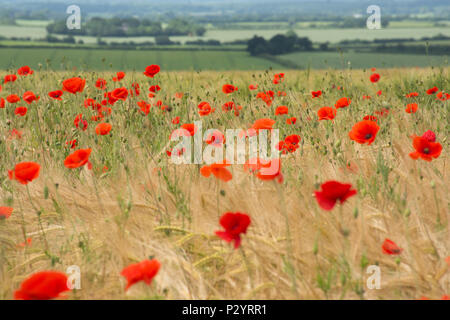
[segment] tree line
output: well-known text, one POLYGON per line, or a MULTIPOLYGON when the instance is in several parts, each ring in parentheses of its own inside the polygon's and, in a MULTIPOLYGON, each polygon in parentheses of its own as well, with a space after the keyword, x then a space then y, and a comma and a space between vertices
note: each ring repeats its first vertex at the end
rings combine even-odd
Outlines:
POLYGON ((271 39, 267 40, 264 38, 256 35, 251 39, 247 43, 247 51, 252 55, 261 55, 265 54, 276 55, 299 51, 313 51, 313 44, 311 40, 307 37, 299 37, 293 32, 289 32, 285 35, 281 34, 274 35, 271 39))

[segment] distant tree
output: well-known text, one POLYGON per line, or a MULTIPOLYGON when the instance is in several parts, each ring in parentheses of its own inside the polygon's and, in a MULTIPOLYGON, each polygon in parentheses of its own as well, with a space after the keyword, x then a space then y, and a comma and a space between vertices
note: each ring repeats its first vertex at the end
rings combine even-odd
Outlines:
POLYGON ((247 42, 247 51, 252 55, 256 55, 263 54, 268 52, 268 43, 263 37, 255 36, 247 42))

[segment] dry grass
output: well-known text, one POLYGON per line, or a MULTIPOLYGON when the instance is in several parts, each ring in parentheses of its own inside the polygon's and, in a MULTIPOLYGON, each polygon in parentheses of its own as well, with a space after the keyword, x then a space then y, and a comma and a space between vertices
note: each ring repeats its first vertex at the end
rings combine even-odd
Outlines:
MULTIPOLYGON (((448 102, 437 102, 423 92, 433 85, 448 89, 448 70, 415 69, 395 70, 381 70, 383 95, 376 98, 374 85, 368 82, 368 73, 363 71, 325 72, 286 72, 287 81, 282 85, 288 95, 267 107, 249 96, 245 88, 255 81, 270 88, 268 75, 252 78, 252 73, 162 73, 159 83, 164 84, 163 97, 174 107, 172 113, 163 114, 153 108, 149 116, 160 121, 125 124, 125 107, 113 106, 113 136, 108 143, 97 142, 92 123, 86 133, 76 133, 81 145, 93 147, 93 165, 102 165, 105 152, 113 154, 114 159, 107 159, 111 172, 105 175, 85 168, 71 172, 61 165, 67 151, 53 143, 62 137, 45 123, 53 115, 45 109, 53 106, 45 94, 58 86, 57 82, 71 74, 46 74, 43 81, 31 80, 25 84, 43 97, 37 105, 41 119, 40 128, 50 140, 45 143, 33 139, 37 132, 35 119, 23 124, 24 136, 20 141, 2 141, 2 203, 12 203, 14 214, 0 223, 0 298, 9 299, 22 280, 33 272, 46 269, 64 270, 71 265, 79 265, 82 275, 82 289, 68 294, 71 299, 393 299, 439 298, 449 293, 450 275, 445 259, 450 253, 448 171, 448 102), (259 181, 242 170, 242 166, 232 166, 233 179, 227 183, 200 176, 198 165, 176 166, 169 164, 163 148, 152 148, 159 134, 167 138, 159 143, 164 147, 174 126, 169 124, 173 115, 181 115, 181 124, 197 119, 196 106, 202 100, 210 101, 218 110, 204 122, 216 128, 246 128, 254 119, 273 116, 275 106, 285 104, 298 120, 296 126, 286 126, 283 117, 277 125, 283 134, 298 133, 302 138, 302 146, 296 153, 283 157, 282 169, 286 181, 282 184, 259 181), (331 212, 321 211, 312 195, 321 182, 332 179, 353 183, 359 194, 331 212), (253 221, 242 243, 242 250, 236 250, 215 236, 220 215, 228 211, 249 213, 253 221), (136 285, 126 293, 120 271, 128 264, 155 256, 163 265, 152 286, 136 285), (348 137, 349 129, 365 115, 386 106, 392 107, 390 114, 380 122, 381 130, 372 146, 355 145, 348 137), (420 134, 429 129, 435 131, 444 149, 440 158, 429 162, 409 159, 412 149, 410 134, 420 134), (33 159, 43 165, 40 177, 29 184, 31 203, 25 186, 8 180, 5 171, 18 162, 33 159), (236 99, 244 108, 240 117, 224 115, 220 107, 227 99, 220 91, 221 84, 232 82, 241 89, 236 99), (352 106, 340 111, 334 123, 315 120, 318 107, 332 104, 342 96, 352 96, 352 106), (375 264, 381 268, 381 290, 371 290, 366 287, 366 266, 375 264), (415 90, 421 93, 418 114, 404 113, 405 94, 415 90), (381 244, 386 237, 392 239, 404 250, 398 258, 381 253, 381 244), (190 94, 180 106, 168 100, 177 90, 190 94), (318 89, 326 90, 324 97, 312 101, 308 92, 318 89), (21 250, 15 246, 29 236, 34 240, 31 246, 21 250), (32 203, 42 209, 41 227, 32 203), (330 88, 332 84, 344 85, 345 93, 330 88), (374 99, 363 102, 361 94, 370 94, 374 99)), ((64 117, 69 125, 78 111, 69 112, 71 106, 80 110, 84 98, 73 98, 64 104, 64 117)), ((7 128, 7 113, 1 121, 3 133, 7 128)), ((126 74, 143 81, 142 76, 126 74)), ((94 76, 85 75, 91 84, 94 76)), ((141 83, 145 95, 148 88, 141 83)))

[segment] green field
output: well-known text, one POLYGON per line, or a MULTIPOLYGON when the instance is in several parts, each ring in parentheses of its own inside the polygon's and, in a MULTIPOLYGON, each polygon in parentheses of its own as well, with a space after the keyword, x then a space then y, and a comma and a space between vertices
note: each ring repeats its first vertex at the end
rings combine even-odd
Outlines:
POLYGON ((401 67, 416 67, 439 66, 448 66, 448 57, 442 56, 431 56, 411 54, 390 54, 346 52, 342 54, 331 52, 318 52, 310 53, 305 52, 301 53, 293 53, 279 56, 280 59, 288 61, 295 64, 299 67, 305 68, 310 67, 314 69, 339 68, 366 68, 375 67, 380 68, 401 67))
POLYGON ((23 65, 28 65, 38 69, 40 63, 45 70, 49 59, 49 68, 54 70, 69 69, 73 67, 83 70, 132 70, 140 70, 149 64, 156 63, 166 70, 262 70, 272 67, 278 69, 284 68, 279 64, 260 58, 252 57, 245 51, 178 51, 160 50, 154 51, 108 50, 64 49, 28 49, 0 48, 0 69, 14 69, 23 65))
POLYGON ((320 69, 335 68, 339 69, 343 68, 398 67, 411 67, 444 66, 448 65, 448 57, 440 56, 430 56, 410 54, 384 54, 348 52, 341 54, 334 52, 311 52, 295 53, 279 56, 273 60, 250 56, 246 51, 215 51, 203 50, 199 51, 181 50, 157 50, 153 51, 125 50, 76 49, 30 48, 25 49, 11 48, 0 48, 0 69, 14 69, 23 65, 29 65, 36 69, 40 66, 47 69, 47 60, 49 69, 56 70, 70 69, 74 67, 83 70, 139 70, 151 63, 156 63, 166 70, 262 70, 270 68, 277 69, 284 69, 294 67, 320 69))

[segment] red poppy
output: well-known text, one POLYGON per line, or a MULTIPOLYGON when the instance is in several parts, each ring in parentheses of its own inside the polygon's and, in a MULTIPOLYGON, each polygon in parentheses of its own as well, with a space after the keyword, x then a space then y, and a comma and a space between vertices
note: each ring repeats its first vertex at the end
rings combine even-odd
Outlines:
POLYGON ((257 99, 259 99, 263 100, 266 104, 268 106, 272 105, 274 94, 272 91, 267 91, 265 92, 259 92, 256 96, 257 99))
POLYGON ((287 95, 285 91, 279 91, 277 92, 277 96, 280 96, 278 97, 282 96, 286 96, 287 95))
POLYGON ((8 138, 13 139, 15 138, 20 139, 22 136, 22 131, 20 131, 16 129, 12 129, 10 132, 10 137, 8 138))
POLYGON ((146 67, 144 74, 145 75, 148 77, 149 77, 153 78, 156 74, 160 72, 160 67, 157 65, 151 65, 146 67))
POLYGON ((180 118, 178 115, 177 117, 176 117, 172 119, 172 124, 179 124, 180 118))
POLYGON ((144 101, 140 101, 137 103, 139 107, 141 112, 142 112, 146 115, 148 115, 150 111, 151 107, 151 104, 147 103, 144 101))
POLYGON ((251 129, 255 130, 258 134, 259 132, 259 130, 272 130, 272 126, 274 125, 276 121, 268 118, 264 118, 256 120, 255 121, 252 126, 251 129))
POLYGON ((406 95, 407 98, 415 97, 419 96, 419 93, 417 92, 412 92, 406 95))
POLYGON ((403 249, 398 247, 396 243, 395 243, 391 240, 387 238, 386 238, 383 243, 382 246, 382 251, 384 254, 393 255, 399 255, 403 250, 403 249))
POLYGON ((224 86, 223 84, 222 91, 226 94, 228 94, 238 90, 238 88, 230 84, 225 84, 224 86))
POLYGON ((197 128, 194 124, 190 123, 187 123, 189 124, 184 124, 178 129, 174 130, 170 136, 170 138, 171 140, 173 136, 174 137, 176 138, 180 136, 195 136, 193 135, 197 132, 197 128))
POLYGON ((278 73, 280 74, 275 74, 272 82, 274 83, 272 84, 278 84, 284 81, 284 78, 285 74, 283 73, 278 73))
POLYGON ((370 77, 370 81, 373 83, 375 83, 379 81, 380 77, 381 76, 377 73, 373 73, 370 77))
POLYGON ((323 107, 318 110, 318 114, 319 120, 332 120, 335 118, 337 111, 337 110, 331 107, 326 107, 328 106, 324 107, 323 107))
POLYGON ((116 82, 120 81, 125 77, 125 73, 122 71, 120 71, 116 73, 116 77, 113 77, 113 81, 116 82))
POLYGON ((132 96, 136 95, 134 96, 139 96, 140 94, 140 86, 139 84, 135 82, 136 83, 132 83, 132 89, 130 89, 130 95, 132 96))
POLYGON ((161 87, 158 85, 153 85, 149 87, 149 91, 155 93, 161 90, 161 87))
POLYGON ((21 248, 23 248, 27 246, 31 246, 32 242, 32 238, 26 238, 26 241, 23 242, 16 245, 16 247, 21 248))
POLYGON ((14 94, 10 94, 12 95, 7 96, 6 100, 10 103, 14 104, 15 103, 19 102, 21 99, 18 95, 14 94))
POLYGON ((35 96, 34 92, 28 91, 23 94, 23 99, 26 103, 30 104, 34 101, 38 101, 40 98, 39 96, 35 96))
POLYGON ((275 115, 279 115, 288 114, 288 107, 286 106, 281 106, 277 107, 275 111, 275 115))
POLYGON ((179 92, 175 93, 175 98, 180 99, 182 99, 184 95, 184 93, 182 92, 179 92))
POLYGON ((207 102, 201 102, 198 106, 199 111, 198 112, 200 116, 204 116, 209 115, 209 114, 214 112, 215 110, 215 108, 211 108, 211 105, 207 102))
POLYGON ((338 99, 335 105, 336 110, 337 109, 340 108, 348 107, 351 103, 351 99, 345 97, 338 99))
POLYGON ((322 91, 320 90, 316 91, 312 91, 311 94, 312 94, 312 98, 317 98, 321 96, 322 95, 322 91))
POLYGON ((106 88, 107 82, 106 80, 102 78, 98 78, 95 84, 95 87, 101 90, 105 90, 106 88))
POLYGON ((51 299, 58 298, 62 292, 70 291, 67 285, 68 279, 67 275, 63 273, 59 272, 51 271, 42 271, 32 275, 24 281, 23 281, 19 290, 15 291, 14 296, 14 300, 47 300, 51 299))
POLYGON ((426 161, 432 161, 433 158, 438 158, 440 155, 442 150, 442 146, 439 142, 434 142, 428 141, 432 137, 427 136, 423 137, 413 136, 413 146, 416 151, 409 154, 412 159, 416 159, 420 158, 426 161))
POLYGON ((344 184, 334 180, 325 182, 321 186, 321 191, 315 191, 315 196, 318 203, 321 208, 325 210, 332 210, 338 200, 342 204, 350 197, 356 195, 357 191, 353 189, 351 184, 344 184))
POLYGON ((382 94, 382 90, 378 90, 380 91, 377 91, 377 96, 381 96, 382 94))
POLYGON ((108 123, 99 123, 96 127, 95 131, 97 135, 105 135, 109 134, 112 128, 112 125, 108 123))
POLYGON ((77 141, 75 138, 74 140, 68 141, 66 141, 66 145, 69 146, 70 146, 71 149, 74 149, 77 145, 77 141))
POLYGON ((157 274, 159 270, 161 265, 159 261, 155 259, 151 260, 145 260, 135 264, 132 264, 126 267, 121 271, 121 275, 125 277, 127 281, 127 284, 125 290, 127 290, 133 285, 143 280, 147 285, 150 285, 153 279, 157 274))
POLYGON ((254 158, 248 160, 244 165, 244 170, 249 171, 254 174, 255 174, 257 178, 264 181, 269 180, 274 180, 276 179, 279 183, 283 183, 284 178, 281 172, 281 159, 278 158, 267 160, 259 158, 254 158))
POLYGON ((426 93, 429 95, 431 95, 439 91, 439 90, 435 85, 434 87, 427 90, 426 93))
POLYGON ((416 103, 410 103, 412 104, 407 104, 405 110, 408 113, 416 113, 416 112, 418 108, 418 104, 416 103))
POLYGON ((292 117, 287 119, 286 120, 286 124, 291 125, 296 123, 297 119, 296 117, 292 117))
POLYGON ((299 147, 299 143, 301 139, 299 135, 291 135, 287 137, 286 137, 284 141, 280 141, 277 146, 278 151, 279 149, 283 154, 292 153, 296 151, 299 147))
POLYGON ((241 241, 241 234, 246 234, 248 228, 251 222, 250 218, 247 214, 238 212, 234 213, 230 212, 226 212, 220 219, 220 224, 226 231, 216 231, 215 234, 227 242, 234 242, 234 248, 236 249, 240 247, 241 241))
POLYGON ((0 98, 0 108, 5 108, 5 106, 6 102, 4 98, 0 98))
POLYGON ((125 101, 127 99, 128 95, 128 90, 124 87, 120 88, 117 88, 113 90, 111 94, 114 98, 118 100, 122 100, 125 101))
POLYGON ((86 149, 82 149, 78 150, 71 154, 65 159, 64 163, 65 167, 72 169, 81 167, 88 163, 90 154, 92 150, 90 148, 86 149))
POLYGON ((205 141, 207 144, 212 145, 216 147, 220 147, 224 144, 226 140, 224 135, 221 131, 217 130, 215 130, 215 131, 208 135, 206 140, 205 141))
POLYGON ((17 70, 17 72, 20 76, 24 76, 31 75, 35 72, 28 66, 23 66, 17 70))
POLYGON ((61 96, 63 95, 63 91, 61 90, 58 90, 50 92, 47 94, 52 98, 56 100, 62 100, 61 96))
POLYGON ((435 142, 436 140, 436 136, 434 132, 430 130, 427 130, 422 136, 422 138, 424 138, 430 142, 435 142))
POLYGON ((372 144, 380 128, 376 122, 368 120, 363 120, 363 121, 356 123, 353 127, 349 133, 350 139, 360 144, 364 144, 367 143, 368 145, 372 144))
POLYGON ((74 124, 76 128, 80 128, 80 124, 81 124, 81 128, 84 132, 86 130, 88 126, 88 122, 87 121, 83 119, 83 115, 82 114, 78 114, 75 118, 74 120, 74 124))
POLYGON ((436 96, 436 100, 447 101, 445 100, 450 100, 450 95, 449 93, 439 92, 436 96))
POLYGON ((20 106, 15 109, 14 113, 19 116, 25 116, 27 112, 27 108, 23 106, 20 106))
POLYGON ((258 85, 254 84, 250 84, 249 86, 249 90, 257 90, 258 89, 258 85))
POLYGON ((215 163, 210 165, 206 165, 201 168, 200 171, 201 175, 205 177, 209 177, 212 173, 216 178, 226 182, 230 181, 232 178, 232 173, 225 168, 231 165, 225 161, 224 163, 215 163))
POLYGON ((11 75, 6 75, 4 78, 4 84, 8 83, 9 82, 15 82, 17 80, 17 76, 13 74, 11 75))
POLYGON ((34 162, 21 162, 23 163, 19 163, 15 166, 14 170, 10 170, 9 169, 8 174, 10 180, 16 179, 19 183, 23 184, 27 184, 35 179, 39 176, 40 169, 40 165, 34 162))
POLYGON ((63 91, 65 91, 75 94, 78 92, 82 92, 84 89, 86 82, 86 80, 78 77, 74 77, 74 78, 67 79, 63 81, 63 91))
POLYGON ((8 219, 11 215, 13 211, 13 208, 9 207, 0 207, 0 220, 4 219, 8 219))
POLYGON ((375 116, 372 115, 368 115, 364 117, 363 120, 378 121, 378 118, 375 116))

